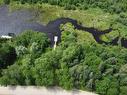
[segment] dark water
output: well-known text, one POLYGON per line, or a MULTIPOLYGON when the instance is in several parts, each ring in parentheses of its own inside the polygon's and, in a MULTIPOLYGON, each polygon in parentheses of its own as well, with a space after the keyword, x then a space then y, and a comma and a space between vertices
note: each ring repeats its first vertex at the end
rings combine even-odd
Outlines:
MULTIPOLYGON (((49 38, 50 38, 52 44, 53 46, 54 42, 53 39, 55 35, 57 35, 59 39, 58 38, 59 42, 61 37, 61 32, 59 28, 60 26, 60 24, 64 24, 68 22, 70 22, 74 25, 76 29, 83 30, 88 32, 91 33, 96 41, 97 42, 101 44, 106 43, 104 44, 108 44, 117 45, 117 42, 119 37, 116 38, 112 41, 108 43, 100 39, 100 36, 110 32, 112 31, 112 28, 110 28, 106 30, 101 31, 101 30, 96 29, 92 27, 85 27, 77 23, 77 21, 70 18, 60 18, 50 22, 45 26, 45 25, 40 24, 33 20, 33 21, 30 20, 34 18, 34 14, 33 13, 26 10, 19 10, 11 13, 10 14, 8 9, 5 5, 0 7, 0 35, 8 35, 8 33, 13 33, 17 35, 24 31, 25 30, 33 30, 46 33, 49 38)), ((122 38, 121 42, 122 46, 127 48, 127 40, 122 38)))

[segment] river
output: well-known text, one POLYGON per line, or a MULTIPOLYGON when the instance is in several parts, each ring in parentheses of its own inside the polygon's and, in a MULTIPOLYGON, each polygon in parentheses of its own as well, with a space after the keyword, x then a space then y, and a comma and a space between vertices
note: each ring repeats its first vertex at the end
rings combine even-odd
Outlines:
MULTIPOLYGON (((46 33, 49 38, 50 38, 52 46, 54 44, 54 40, 53 42, 54 36, 58 36, 58 40, 60 43, 61 36, 61 32, 59 28, 61 24, 66 24, 64 23, 71 22, 74 26, 75 28, 81 30, 91 33, 96 41, 97 42, 100 44, 106 44, 119 45, 117 44, 119 37, 117 37, 113 40, 110 42, 106 42, 100 39, 100 36, 110 32, 112 31, 112 28, 107 29, 102 31, 94 28, 92 27, 86 27, 79 24, 78 23, 76 20, 69 18, 59 18, 55 20, 50 22, 46 25, 44 25, 37 23, 34 19, 33 21, 34 16, 35 15, 31 12, 27 10, 18 10, 14 12, 9 12, 8 6, 4 5, 0 7, 0 36, 3 35, 8 35, 8 33, 13 33, 17 35, 26 30, 32 30, 46 33)), ((122 46, 126 48, 127 48, 127 40, 123 38, 122 37, 121 44, 122 46)))

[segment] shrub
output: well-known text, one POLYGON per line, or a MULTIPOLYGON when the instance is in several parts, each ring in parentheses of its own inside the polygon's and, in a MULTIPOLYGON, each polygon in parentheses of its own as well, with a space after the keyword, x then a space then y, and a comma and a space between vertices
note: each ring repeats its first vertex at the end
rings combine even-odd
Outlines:
POLYGON ((127 73, 127 64, 123 65, 122 65, 120 69, 120 73, 127 73))
POLYGON ((101 94, 102 95, 106 95, 108 88, 109 90, 110 84, 110 79, 106 78, 102 79, 104 80, 100 80, 96 81, 96 89, 97 93, 101 94))
POLYGON ((121 86, 126 86, 127 84, 127 76, 123 78, 121 78, 120 83, 121 86))
POLYGON ((55 85, 55 80, 57 84, 57 82, 55 77, 55 71, 58 67, 59 63, 59 59, 61 58, 61 52, 50 51, 48 52, 40 57, 41 58, 36 59, 35 61, 34 76, 36 80, 35 79, 35 83, 36 85, 47 86, 51 86, 55 85))
POLYGON ((105 71, 106 65, 106 64, 102 62, 102 63, 99 64, 99 68, 98 66, 100 72, 103 73, 105 71))
POLYGON ((4 76, 0 77, 0 85, 5 85, 3 86, 8 85, 23 85, 24 83, 24 81, 23 83, 24 79, 21 73, 21 69, 19 65, 15 64, 11 66, 10 67, 10 68, 4 70, 3 69, 2 74, 4 76))
POLYGON ((108 58, 105 62, 106 64, 115 65, 117 62, 118 61, 117 58, 113 57, 108 58))
POLYGON ((120 87, 120 95, 126 95, 127 93, 127 86, 124 86, 120 87))
POLYGON ((4 0, 5 5, 6 4, 9 4, 10 2, 10 0, 4 0))
POLYGON ((20 46, 21 45, 27 48, 33 43, 34 43, 34 42, 38 44, 39 48, 43 51, 45 48, 49 46, 49 41, 46 35, 46 34, 40 32, 28 30, 29 31, 26 31, 21 34, 14 39, 15 46, 20 46))
POLYGON ((91 91, 93 91, 95 86, 95 84, 94 79, 90 79, 87 83, 86 88, 91 91))
POLYGON ((119 95, 119 90, 116 88, 112 88, 108 89, 108 90, 106 95, 119 95))
POLYGON ((28 49, 26 47, 22 46, 18 46, 17 48, 16 46, 16 53, 18 57, 20 57, 28 53, 28 49))
MULTIPOLYGON (((56 73, 59 81, 59 86, 61 86, 63 88, 68 90, 73 88, 73 83, 74 85, 73 81, 74 82, 72 77, 70 76, 68 67, 65 65, 62 67, 61 66, 61 70, 60 68, 56 73)), ((63 64, 65 63, 60 63, 63 64)))
POLYGON ((71 67, 75 65, 80 63, 80 61, 82 58, 82 47, 79 45, 72 45, 74 46, 69 46, 64 52, 62 57, 61 62, 65 62, 69 67, 71 67))

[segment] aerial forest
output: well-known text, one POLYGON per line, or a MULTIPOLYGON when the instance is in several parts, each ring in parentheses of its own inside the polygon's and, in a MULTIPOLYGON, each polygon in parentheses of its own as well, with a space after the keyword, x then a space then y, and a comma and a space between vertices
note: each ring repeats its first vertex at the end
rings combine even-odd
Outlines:
MULTIPOLYGON (((29 86, 29 85, 50 87, 57 86, 67 90, 77 89, 82 90, 94 92, 100 95, 127 95, 127 49, 126 45, 127 33, 127 0, 1 0, 0 4, 5 4, 10 7, 11 12, 22 9, 28 9, 37 14, 37 15, 33 17, 37 19, 35 20, 41 24, 42 19, 48 27, 52 24, 49 22, 59 18, 64 17, 76 19, 78 24, 84 26, 89 27, 89 29, 95 29, 95 31, 103 32, 109 28, 113 32, 98 36, 104 43, 100 43, 96 41, 96 37, 89 33, 84 31, 77 28, 70 22, 62 24, 59 27, 61 35, 60 41, 56 43, 56 47, 54 50, 51 40, 47 34, 42 31, 26 30, 10 39, 0 38, 0 85, 5 86, 10 85, 14 86, 18 85, 25 86, 29 86)), ((54 36, 55 34, 53 30, 54 36)))

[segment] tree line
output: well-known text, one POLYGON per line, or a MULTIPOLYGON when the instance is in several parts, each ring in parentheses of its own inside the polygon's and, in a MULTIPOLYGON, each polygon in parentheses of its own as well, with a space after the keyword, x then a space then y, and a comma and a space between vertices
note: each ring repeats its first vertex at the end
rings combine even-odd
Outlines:
POLYGON ((84 10, 92 7, 93 8, 98 8, 98 7, 104 10, 105 11, 112 13, 118 13, 118 14, 122 12, 126 12, 127 10, 127 1, 125 0, 120 1, 122 0, 3 0, 4 2, 4 3, 8 4, 12 1, 17 1, 23 3, 21 4, 28 3, 32 3, 30 4, 37 3, 48 3, 53 5, 57 5, 65 7, 65 9, 74 9, 78 8, 84 10))

